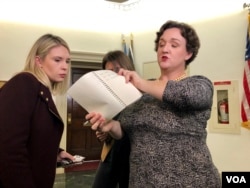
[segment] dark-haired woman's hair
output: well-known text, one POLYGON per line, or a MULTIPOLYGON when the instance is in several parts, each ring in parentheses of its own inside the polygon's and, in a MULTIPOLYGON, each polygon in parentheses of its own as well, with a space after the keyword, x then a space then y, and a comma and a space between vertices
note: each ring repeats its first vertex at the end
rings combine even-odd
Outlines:
POLYGON ((102 68, 105 69, 107 62, 110 62, 114 64, 114 65, 117 64, 122 68, 127 69, 125 70, 130 70, 134 71, 135 69, 133 64, 130 60, 128 56, 123 52, 119 50, 113 50, 115 51, 111 51, 106 54, 103 58, 102 63, 102 68))

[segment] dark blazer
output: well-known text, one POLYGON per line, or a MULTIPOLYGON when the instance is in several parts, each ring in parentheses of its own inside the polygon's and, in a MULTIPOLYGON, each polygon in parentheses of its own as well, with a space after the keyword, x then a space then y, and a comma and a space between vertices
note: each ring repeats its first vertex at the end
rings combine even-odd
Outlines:
POLYGON ((59 150, 59 146, 63 130, 63 122, 58 112, 54 103, 49 89, 41 83, 30 73, 20 73, 8 81, 0 90, 0 188, 35 188, 52 188, 54 182, 55 176, 57 155, 59 150))

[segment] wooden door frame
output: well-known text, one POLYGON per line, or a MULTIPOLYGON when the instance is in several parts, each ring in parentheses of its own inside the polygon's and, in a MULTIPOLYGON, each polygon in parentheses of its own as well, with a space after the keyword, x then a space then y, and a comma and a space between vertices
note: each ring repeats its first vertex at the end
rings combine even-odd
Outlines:
MULTIPOLYGON (((73 62, 70 67, 87 68, 100 68, 101 66, 102 60, 105 53, 88 52, 72 51, 71 54, 71 62, 73 62)), ((66 145, 67 143, 66 139, 67 127, 67 96, 66 94, 62 96, 56 96, 55 98, 55 102, 59 112, 64 122, 64 131, 62 137, 62 139, 60 145, 61 148, 66 149, 66 145)), ((70 69, 70 73, 71 75, 71 71, 70 69)))

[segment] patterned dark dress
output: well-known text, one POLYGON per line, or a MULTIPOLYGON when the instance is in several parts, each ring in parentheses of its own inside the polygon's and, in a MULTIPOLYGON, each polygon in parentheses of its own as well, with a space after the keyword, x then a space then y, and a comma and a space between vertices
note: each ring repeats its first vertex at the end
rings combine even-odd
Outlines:
POLYGON ((213 95, 213 86, 211 81, 203 76, 192 76, 179 81, 168 81, 161 101, 145 93, 140 100, 126 108, 119 117, 122 127, 128 134, 131 142, 130 167, 130 188, 149 188, 153 187, 160 188, 177 188, 181 187, 200 188, 217 188, 221 187, 221 183, 220 176, 217 169, 213 163, 211 155, 206 143, 207 133, 206 129, 207 121, 210 117, 213 95))

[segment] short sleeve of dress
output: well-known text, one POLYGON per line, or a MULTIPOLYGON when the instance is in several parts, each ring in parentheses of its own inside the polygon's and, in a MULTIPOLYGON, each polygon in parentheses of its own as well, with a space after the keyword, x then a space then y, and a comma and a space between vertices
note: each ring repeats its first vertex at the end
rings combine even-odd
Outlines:
POLYGON ((203 76, 193 76, 187 78, 180 81, 168 81, 168 82, 164 91, 163 96, 163 102, 170 104, 178 108, 199 109, 204 109, 212 106, 213 92, 213 86, 211 81, 207 78, 203 76))

